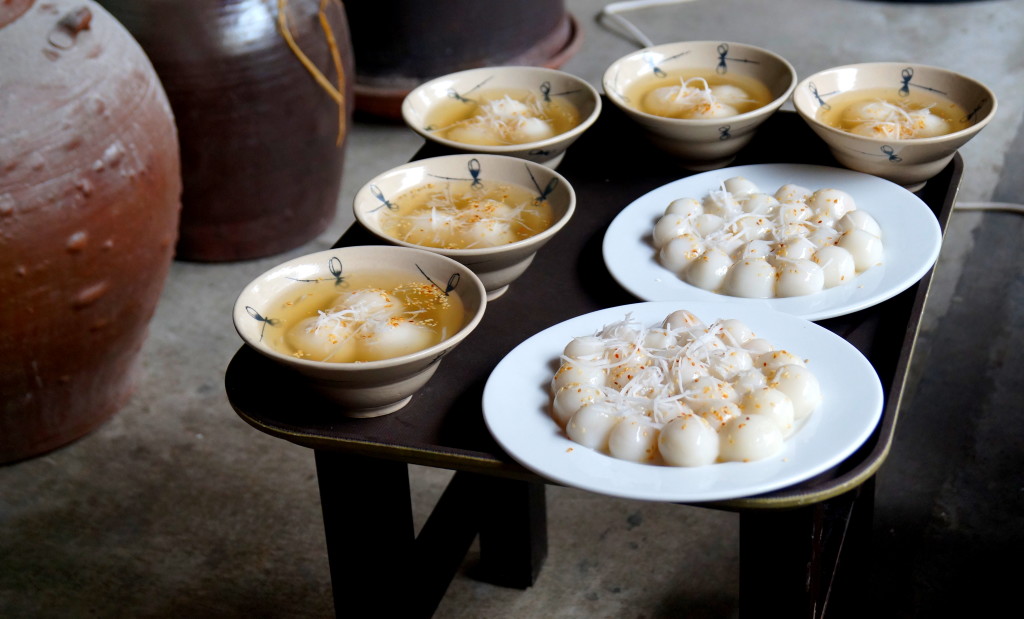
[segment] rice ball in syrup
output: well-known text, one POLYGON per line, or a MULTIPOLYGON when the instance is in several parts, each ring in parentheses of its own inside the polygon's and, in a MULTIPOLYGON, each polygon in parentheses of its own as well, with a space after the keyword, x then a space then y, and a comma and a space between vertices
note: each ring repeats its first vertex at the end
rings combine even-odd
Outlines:
POLYGON ((518 89, 493 89, 476 94, 470 98, 462 98, 443 101, 427 114, 426 125, 439 137, 470 145, 495 146, 530 143, 544 140, 566 132, 581 123, 580 112, 566 97, 555 95, 540 97, 531 91, 518 89))
POLYGON ((380 222, 383 232, 392 238, 422 246, 445 249, 468 249, 498 246, 526 239, 550 227, 553 221, 553 213, 550 203, 525 187, 511 183, 491 181, 440 180, 419 186, 398 196, 392 202, 395 208, 381 211, 380 222))
POLYGON ((414 353, 439 343, 461 329, 465 321, 465 308, 456 291, 446 291, 429 281, 403 272, 381 270, 350 275, 340 282, 333 279, 306 282, 299 292, 290 291, 267 309, 268 326, 264 335, 265 341, 277 351, 300 359, 342 363, 378 361, 414 353))

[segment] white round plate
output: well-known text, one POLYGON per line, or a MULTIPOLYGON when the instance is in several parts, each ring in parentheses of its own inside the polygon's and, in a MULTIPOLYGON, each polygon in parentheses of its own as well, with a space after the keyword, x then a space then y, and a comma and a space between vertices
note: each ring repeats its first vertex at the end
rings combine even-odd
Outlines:
POLYGON ((850 455, 870 436, 882 415, 883 391, 874 367, 851 344, 817 324, 755 304, 713 303, 645 302, 601 310, 565 321, 531 337, 511 351, 494 369, 483 392, 483 411, 486 425, 501 447, 526 468, 557 483, 617 497, 674 502, 700 502, 752 496, 796 484, 833 467, 850 455), (692 468, 642 464, 617 459, 572 442, 551 417, 549 386, 565 345, 574 337, 594 334, 606 325, 623 319, 629 313, 643 324, 653 325, 676 309, 688 309, 709 324, 717 319, 736 318, 745 322, 760 337, 803 358, 820 382, 824 401, 789 439, 780 455, 756 462, 727 462, 692 468))
POLYGON ((625 208, 610 224, 603 241, 603 259, 614 280, 641 300, 728 301, 745 304, 767 304, 774 309, 811 320, 820 320, 848 314, 875 305, 900 293, 921 279, 935 263, 941 246, 941 230, 935 215, 921 199, 897 184, 871 175, 839 168, 799 164, 759 164, 720 169, 695 175, 669 183, 642 196, 625 208), (659 263, 651 237, 654 226, 672 200, 685 197, 702 198, 733 176, 743 176, 755 183, 761 191, 772 194, 784 184, 795 183, 813 190, 828 188, 842 189, 852 195, 859 209, 873 216, 882 228, 885 256, 884 263, 860 274, 849 283, 807 296, 753 300, 722 295, 690 285, 659 263))

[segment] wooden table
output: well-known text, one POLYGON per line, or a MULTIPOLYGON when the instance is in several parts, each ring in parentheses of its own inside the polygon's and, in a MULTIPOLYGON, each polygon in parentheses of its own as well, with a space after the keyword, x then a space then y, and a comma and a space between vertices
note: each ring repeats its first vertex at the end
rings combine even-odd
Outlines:
MULTIPOLYGON (((229 363, 225 380, 229 400, 239 416, 258 430, 314 450, 337 613, 411 617, 432 615, 474 538, 479 534, 483 578, 501 585, 525 588, 534 582, 546 555, 545 481, 517 464, 497 445, 485 427, 481 410, 482 389, 493 367, 516 345, 541 329, 594 310, 638 301, 611 279, 600 254, 604 230, 619 211, 645 192, 690 174, 638 139, 622 114, 607 104, 601 118, 569 151, 559 170, 576 189, 578 202, 573 221, 541 251, 525 275, 504 296, 489 305, 482 323, 442 364, 430 383, 401 412, 374 419, 350 419, 308 390, 297 388, 293 376, 244 346, 229 363), (414 535, 407 468, 410 463, 457 471, 419 536, 414 535)), ((759 496, 701 505, 740 513, 740 608, 743 617, 821 617, 826 609, 852 606, 870 547, 875 474, 890 451, 909 365, 931 277, 930 271, 916 286, 874 308, 819 322, 855 345, 875 366, 887 396, 881 424, 864 446, 837 467, 800 484, 759 496)), ((795 114, 782 111, 771 118, 733 165, 768 163, 838 164, 795 114)), ((918 193, 946 227, 963 168, 959 155, 918 193)), ((340 238, 338 246, 376 243, 374 238, 357 224, 340 238)), ((415 157, 445 154, 428 144, 415 157)))

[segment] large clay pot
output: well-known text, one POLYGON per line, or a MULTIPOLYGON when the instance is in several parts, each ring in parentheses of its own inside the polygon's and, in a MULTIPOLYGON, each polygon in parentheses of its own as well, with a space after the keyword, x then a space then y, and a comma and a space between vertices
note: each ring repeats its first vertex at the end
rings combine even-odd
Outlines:
POLYGON ((0 211, 0 462, 19 460, 54 449, 89 432, 117 411, 130 392, 134 367, 172 260, 180 209, 181 184, 176 134, 171 109, 151 64, 127 31, 101 7, 89 0, 12 0, 0 3, 0 211))
POLYGON ((401 119, 401 102, 412 89, 429 79, 461 70, 498 65, 525 65, 558 68, 578 50, 582 42, 582 31, 561 0, 517 0, 513 2, 486 2, 479 0, 374 0, 369 2, 350 2, 346 4, 357 61, 355 87, 358 110, 384 118, 401 119))
POLYGON ((177 257, 184 260, 211 261, 241 260, 276 254, 302 245, 324 230, 335 216, 342 173, 345 129, 352 100, 347 78, 353 73, 351 46, 344 8, 339 0, 289 0, 284 3, 288 30, 296 45, 326 80, 318 83, 287 42, 278 22, 278 0, 99 0, 129 30, 147 52, 165 88, 175 114, 182 149, 183 207, 177 257), (328 40, 332 35, 342 68, 339 76, 328 40), (340 105, 323 84, 328 84, 343 100, 340 105), (321 12, 331 34, 321 24, 321 12))

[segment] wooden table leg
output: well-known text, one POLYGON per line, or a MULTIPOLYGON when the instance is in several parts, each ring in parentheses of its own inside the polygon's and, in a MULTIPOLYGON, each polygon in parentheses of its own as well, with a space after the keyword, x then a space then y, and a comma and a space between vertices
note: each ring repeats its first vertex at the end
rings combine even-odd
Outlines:
POLYGON ((480 533, 481 566, 484 579, 497 585, 524 589, 532 585, 536 580, 547 554, 546 500, 544 484, 507 479, 483 478, 480 489, 483 494, 480 533))
POLYGON ((488 580, 500 585, 526 588, 534 582, 547 552, 545 485, 461 472, 456 473, 435 506, 417 538, 414 528, 408 470, 406 463, 355 456, 325 450, 315 451, 336 616, 399 616, 405 618, 430 617, 436 609, 478 532, 481 536, 481 562, 488 580))
POLYGON ((393 609, 400 616, 410 616, 407 605, 411 597, 402 591, 405 566, 409 565, 414 556, 414 529, 407 464, 366 458, 317 449, 315 453, 336 617, 382 616, 382 610, 393 609))
POLYGON ((855 598, 851 594, 863 580, 869 554, 874 487, 872 480, 846 493, 816 504, 789 510, 759 510, 742 512, 740 518, 740 610, 742 619, 785 617, 818 619, 822 617, 848 615, 855 598))

